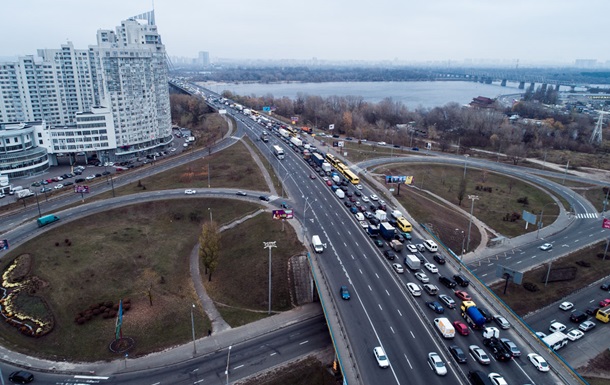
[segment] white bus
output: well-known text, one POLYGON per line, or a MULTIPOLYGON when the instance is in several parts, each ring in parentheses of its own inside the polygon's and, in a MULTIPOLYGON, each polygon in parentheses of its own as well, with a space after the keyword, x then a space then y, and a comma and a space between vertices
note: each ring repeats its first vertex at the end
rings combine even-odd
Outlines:
POLYGON ((283 149, 279 146, 278 145, 274 145, 273 148, 274 153, 277 158, 281 160, 282 159, 284 159, 284 153, 283 149))

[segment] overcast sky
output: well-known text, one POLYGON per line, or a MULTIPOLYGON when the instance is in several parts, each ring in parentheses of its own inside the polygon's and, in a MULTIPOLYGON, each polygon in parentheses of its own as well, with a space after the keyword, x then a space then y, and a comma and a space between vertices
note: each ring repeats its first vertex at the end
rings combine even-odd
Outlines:
MULTIPOLYGON (((610 61, 610 0, 432 0, 303 0, 155 0, 154 5, 157 25, 169 56, 197 57, 197 51, 209 51, 211 58, 245 59, 348 60, 378 61, 383 60, 416 61, 473 60, 487 59, 508 62, 544 62, 573 63, 575 59, 596 59, 600 62, 610 61)), ((123 19, 153 9, 152 0, 106 0, 102 1, 76 0, 5 0, 0 13, 0 57, 36 54, 37 48, 57 48, 69 39, 79 49, 94 43, 97 29, 114 29, 123 19)))

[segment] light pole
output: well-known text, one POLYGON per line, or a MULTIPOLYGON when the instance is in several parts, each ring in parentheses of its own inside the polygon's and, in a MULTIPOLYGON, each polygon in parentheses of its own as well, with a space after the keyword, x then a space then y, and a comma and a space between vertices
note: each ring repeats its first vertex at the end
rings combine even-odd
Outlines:
POLYGON ((471 207, 469 223, 468 230, 468 239, 466 247, 466 249, 469 249, 471 230, 471 229, 473 214, 474 202, 479 199, 479 196, 475 195, 468 195, 468 199, 472 200, 471 201, 471 207))
POLYGON ((462 238, 462 243, 459 262, 459 267, 458 271, 461 271, 463 258, 464 248, 465 244, 466 236, 465 232, 463 230, 455 229, 456 232, 461 232, 462 238))
POLYGON ((191 311, 192 333, 193 343, 193 355, 195 356, 197 352, 196 349, 196 340, 195 333, 194 314, 194 310, 195 306, 196 305, 192 304, 191 311))
POLYGON ((268 301, 269 303, 268 312, 269 316, 271 314, 272 296, 271 298, 272 292, 272 280, 271 282, 272 274, 272 248, 278 247, 276 245, 276 241, 272 241, 270 242, 263 242, 264 246, 264 248, 268 248, 269 250, 269 259, 268 280, 268 288, 269 294, 268 292, 269 297, 268 301))
POLYGON ((225 372, 226 378, 226 385, 230 384, 229 383, 229 370, 230 354, 232 346, 229 346, 228 350, 227 363, 225 372))
POLYGON ((39 216, 39 217, 43 216, 41 214, 40 204, 39 203, 38 194, 36 190, 33 192, 35 192, 35 196, 38 210, 39 216))
POLYGON ((208 209, 210 216, 210 223, 213 222, 212 216, 212 212, 211 208, 208 208, 208 209))
POLYGON ((557 205, 557 203, 553 202, 551 202, 544 205, 541 211, 540 218, 538 222, 538 227, 536 237, 536 239, 539 239, 539 233, 542 226, 542 220, 543 216, 544 208, 549 205, 557 205))

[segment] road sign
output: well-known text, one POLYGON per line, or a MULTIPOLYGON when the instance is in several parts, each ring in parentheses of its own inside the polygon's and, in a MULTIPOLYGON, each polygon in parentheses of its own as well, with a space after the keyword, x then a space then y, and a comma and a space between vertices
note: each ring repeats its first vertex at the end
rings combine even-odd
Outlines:
POLYGON ((602 228, 606 229, 610 229, 610 219, 604 218, 602 224, 602 228))
POLYGON ((293 210, 274 210, 273 209, 272 214, 273 219, 293 219, 293 210))
POLYGON ((74 192, 77 193, 89 193, 89 186, 77 185, 74 188, 74 192))
POLYGON ((501 265, 497 265, 496 270, 496 277, 506 279, 505 273, 506 274, 508 274, 515 284, 521 284, 523 279, 523 273, 509 268, 501 265))

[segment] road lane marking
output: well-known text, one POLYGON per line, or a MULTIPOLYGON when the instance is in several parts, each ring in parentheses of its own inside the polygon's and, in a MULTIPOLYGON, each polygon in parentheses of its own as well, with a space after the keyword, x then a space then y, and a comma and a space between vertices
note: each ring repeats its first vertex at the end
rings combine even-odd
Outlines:
POLYGON ((378 279, 380 278, 378 274, 376 272, 375 275, 378 279))
POLYGON ((378 304, 379 309, 382 311, 383 311, 383 309, 381 305, 382 304, 378 304))
POLYGON ((237 366, 233 368, 234 370, 237 369, 241 368, 245 365, 242 364, 242 365, 237 366))
POLYGON ((397 310, 398 314, 402 317, 402 314, 398 308, 397 310))
POLYGON ((388 296, 390 296, 390 294, 387 289, 385 290, 388 296))
POLYGON ((307 341, 309 340, 307 340, 302 342, 298 345, 303 345, 309 342, 307 341))
POLYGON ((370 285, 367 285, 370 291, 372 292, 372 289, 370 285))
POLYGON ((362 276, 363 274, 363 273, 361 269, 360 268, 358 269, 361 274, 362 276))
POLYGON ((410 368, 413 369, 413 367, 410 362, 407 356, 406 355, 405 353, 404 355, 405 359, 407 362, 410 368))
POLYGON ((393 328, 393 327, 390 326, 390 330, 391 330, 393 334, 396 334, 393 328))

